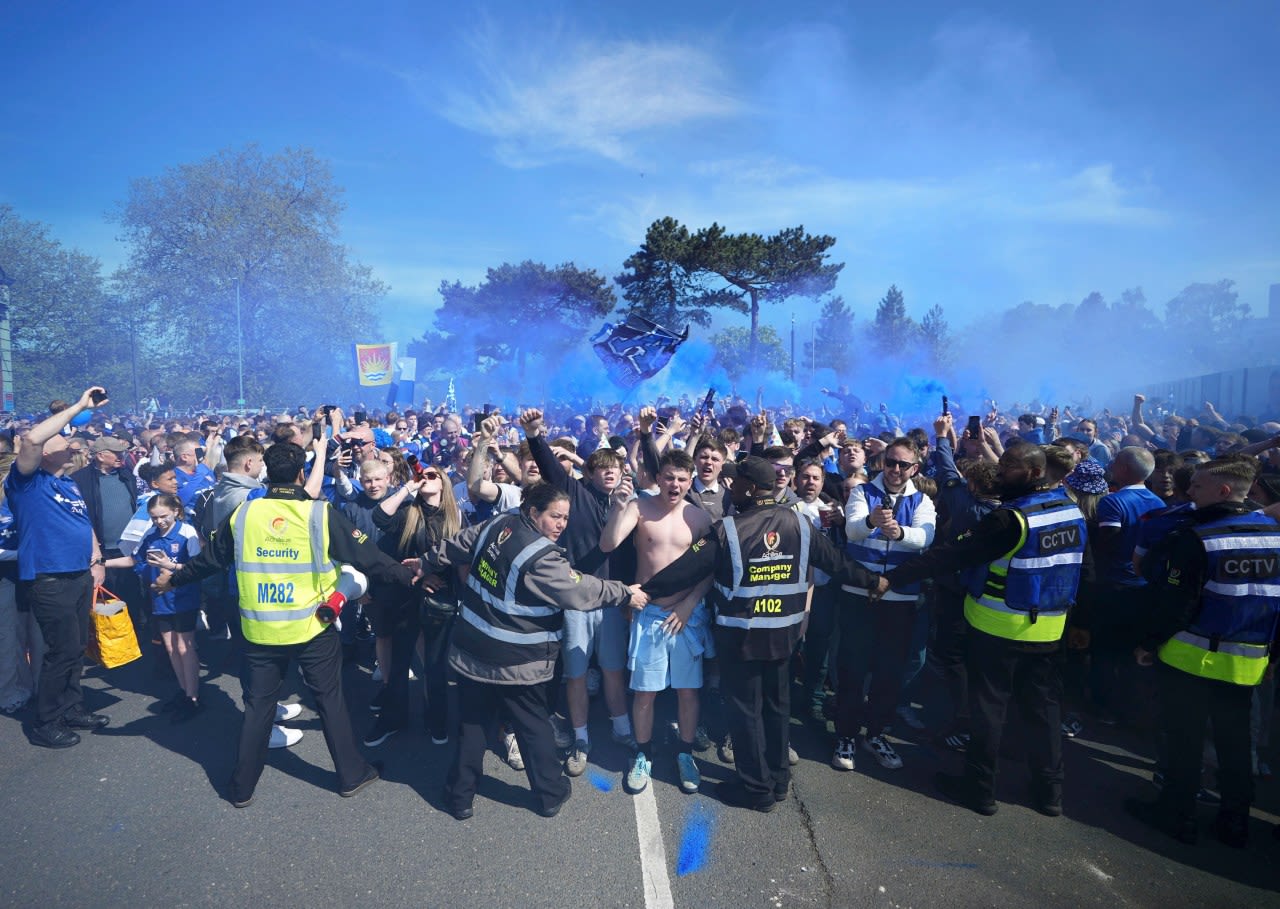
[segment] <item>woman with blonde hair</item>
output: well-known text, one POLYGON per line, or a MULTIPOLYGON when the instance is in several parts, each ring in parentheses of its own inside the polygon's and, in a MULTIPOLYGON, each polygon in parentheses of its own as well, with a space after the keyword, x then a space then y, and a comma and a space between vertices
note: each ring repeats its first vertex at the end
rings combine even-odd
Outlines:
MULTIPOLYGON (((448 683, 446 658, 449 632, 457 606, 451 577, 430 576, 424 579, 421 588, 397 591, 395 597, 383 600, 383 624, 392 638, 391 661, 383 673, 386 684, 380 715, 364 741, 373 748, 407 726, 409 711, 409 671, 412 654, 420 636, 425 640, 422 655, 426 701, 425 725, 437 745, 448 741, 448 683)), ((372 513, 375 525, 389 538, 397 540, 395 558, 416 558, 462 530, 461 514, 451 485, 439 468, 418 466, 414 478, 383 499, 372 513)))

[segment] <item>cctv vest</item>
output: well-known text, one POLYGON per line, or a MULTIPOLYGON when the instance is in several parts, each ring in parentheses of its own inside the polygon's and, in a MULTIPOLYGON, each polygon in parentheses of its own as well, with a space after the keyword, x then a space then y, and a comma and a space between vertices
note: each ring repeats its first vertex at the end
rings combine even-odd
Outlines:
POLYGON ((329 558, 327 503, 308 500, 262 498, 241 503, 230 518, 237 547, 236 568, 242 629, 246 640, 263 645, 288 645, 307 642, 327 627, 315 618, 315 608, 335 590, 340 570, 329 558))
POLYGON ((524 584, 525 575, 541 558, 554 551, 564 552, 556 544, 540 533, 520 514, 508 514, 490 521, 474 543, 471 566, 463 591, 461 606, 453 628, 452 646, 477 661, 500 667, 513 667, 554 661, 559 652, 563 625, 563 612, 554 602, 536 597, 524 584))
POLYGON ((1280 614, 1280 523, 1259 512, 1245 515, 1232 515, 1191 528, 1204 546, 1207 562, 1200 609, 1188 628, 1174 635, 1158 649, 1159 658, 1168 665, 1196 676, 1248 686, 1259 684, 1265 671, 1280 614))
POLYGON ((761 505, 722 520, 730 561, 728 581, 719 572, 709 596, 715 607, 715 620, 725 638, 725 646, 737 648, 742 659, 777 659, 787 656, 799 639, 808 594, 810 535, 813 531, 810 521, 790 508, 778 506, 761 505))
MULTIPOLYGON (((846 545, 846 552, 871 572, 885 574, 920 554, 920 549, 909 549, 885 537, 877 527, 863 540, 856 542, 850 540, 846 545)), ((911 494, 895 496, 893 512, 895 519, 901 527, 911 527, 915 512, 923 497, 923 493, 918 490, 911 494)), ((893 588, 884 594, 884 601, 915 601, 922 590, 918 582, 893 588)), ((869 511, 880 508, 888 493, 874 483, 864 483, 859 488, 865 497, 869 511)), ((865 594, 865 590, 845 585, 842 589, 852 592, 865 594)))
POLYGON ((1052 642, 1062 639, 1068 610, 1076 598, 1086 543, 1086 521, 1077 507, 1060 488, 1030 494, 1001 506, 1014 512, 1021 530, 1019 541, 1008 553, 987 566, 986 574, 973 577, 964 606, 966 620, 975 629, 997 637, 1023 642, 1052 642))

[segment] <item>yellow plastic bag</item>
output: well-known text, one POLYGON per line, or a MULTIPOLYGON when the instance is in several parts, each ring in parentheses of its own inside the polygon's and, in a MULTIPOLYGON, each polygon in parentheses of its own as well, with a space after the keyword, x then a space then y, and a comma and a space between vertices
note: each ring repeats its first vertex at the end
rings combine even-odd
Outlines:
POLYGON ((88 656, 106 668, 117 668, 141 657, 141 653, 134 628, 124 601, 100 585, 95 589, 94 602, 91 612, 92 632, 87 647, 88 656))

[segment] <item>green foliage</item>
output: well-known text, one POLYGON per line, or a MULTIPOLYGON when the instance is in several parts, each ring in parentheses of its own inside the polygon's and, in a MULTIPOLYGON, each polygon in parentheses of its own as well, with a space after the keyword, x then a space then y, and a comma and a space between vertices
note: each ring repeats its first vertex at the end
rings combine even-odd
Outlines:
POLYGON ((320 388, 334 389, 335 376, 351 375, 351 344, 376 329, 375 306, 388 289, 366 267, 350 260, 338 239, 341 189, 334 184, 329 165, 308 149, 287 149, 272 156, 251 145, 131 182, 128 198, 116 216, 131 247, 129 261, 116 278, 132 309, 148 326, 149 381, 181 402, 213 393, 232 403, 237 397, 237 289, 243 338, 245 391, 248 401, 312 399, 320 388))
MULTIPOLYGON (((753 340, 748 329, 740 327, 730 327, 713 334, 710 340, 716 352, 716 362, 735 383, 747 373, 753 361, 749 358, 753 340)), ((790 364, 789 354, 776 330, 770 325, 761 326, 755 339, 756 355, 754 362, 757 367, 766 371, 781 372, 787 370, 790 364)))
POLYGON ((530 356, 541 355, 553 360, 593 332, 595 320, 611 311, 617 301, 605 278, 594 271, 566 263, 552 269, 543 264, 529 261, 489 269, 484 282, 474 288, 444 281, 439 289, 444 302, 435 314, 434 329, 413 345, 409 352, 443 369, 461 372, 472 370, 487 372, 504 363, 514 362, 522 378, 530 356))
POLYGON ((795 296, 818 298, 832 289, 843 264, 827 263, 828 251, 835 242, 834 237, 808 235, 801 226, 785 229, 767 238, 757 234, 729 234, 717 222, 692 234, 675 220, 667 217, 651 224, 644 245, 623 264, 629 271, 615 278, 629 304, 628 312, 636 312, 679 332, 688 321, 708 326, 712 309, 725 308, 750 316, 749 342, 745 352, 746 363, 755 363, 762 336, 759 321, 761 303, 777 303, 795 296))
POLYGON ((1224 279, 1212 284, 1196 283, 1188 286, 1166 304, 1166 326, 1172 337, 1177 339, 1190 356, 1191 363, 1205 371, 1232 368, 1241 365, 1237 360, 1242 327, 1250 312, 1248 304, 1239 302, 1233 281, 1224 279))
POLYGON ((813 340, 805 342, 805 359, 817 368, 829 368, 841 375, 851 372, 855 362, 854 356, 856 336, 853 311, 839 295, 826 300, 813 332, 813 340))
POLYGON ((870 328, 870 337, 873 348, 879 356, 888 358, 902 355, 919 341, 920 327, 907 313, 903 293, 893 284, 878 303, 874 321, 870 328))
POLYGON ((920 325, 920 335, 932 365, 934 374, 942 374, 950 365, 952 357, 950 328, 941 305, 936 304, 928 310, 920 325))
POLYGON ((102 384, 123 404, 132 398, 127 312, 108 296, 97 259, 66 248, 49 236, 47 225, 19 217, 10 206, 0 205, 0 267, 7 277, 13 353, 15 405, 20 410, 42 410, 54 398, 75 399, 89 384, 102 384))
POLYGON ((651 223, 641 248, 625 260, 623 267, 628 270, 614 278, 628 304, 623 313, 641 315, 678 333, 689 322, 706 327, 711 323, 711 309, 703 301, 704 293, 691 261, 690 234, 688 229, 672 218, 667 217, 651 223))

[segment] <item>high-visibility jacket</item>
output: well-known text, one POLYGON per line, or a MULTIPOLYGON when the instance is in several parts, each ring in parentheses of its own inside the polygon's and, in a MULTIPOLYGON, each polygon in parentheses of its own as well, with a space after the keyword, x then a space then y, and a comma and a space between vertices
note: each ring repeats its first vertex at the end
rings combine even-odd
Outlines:
POLYGON ((1158 656, 1163 663, 1196 676, 1250 687, 1261 683, 1280 616, 1280 523, 1260 512, 1230 516, 1190 528, 1205 548, 1206 566, 1199 610, 1188 628, 1179 632, 1159 647, 1158 656))
MULTIPOLYGON (((545 664, 549 672, 559 652, 563 626, 563 611, 555 602, 539 598, 529 591, 524 582, 527 572, 549 553, 564 551, 555 543, 539 532, 521 514, 499 516, 488 523, 474 544, 472 562, 462 593, 461 606, 453 628, 452 646, 475 662, 497 667, 515 667, 545 664)), ((504 682, 500 672, 491 681, 504 682)))
POLYGON ((277 498, 262 498, 241 503, 230 518, 237 547, 236 568, 242 629, 246 639, 257 644, 282 645, 305 643, 328 627, 315 618, 315 609, 335 590, 340 568, 330 560, 326 502, 277 498))
POLYGON ((1001 506, 1014 512, 1022 531, 1017 544, 1007 553, 987 566, 986 573, 973 576, 965 603, 965 618, 974 629, 1005 639, 1030 642, 1052 642, 1062 639, 1068 608, 1074 603, 1080 579, 1086 543, 1086 524, 1082 513, 1060 488, 1030 494, 1001 506))
POLYGON ((715 621, 725 638, 725 646, 736 648, 744 659, 773 659, 779 653, 789 653, 799 639, 809 590, 810 535, 815 532, 809 520, 792 509, 780 506, 763 506, 723 519, 722 526, 731 562, 727 581, 718 574, 709 596, 715 610, 715 621))

